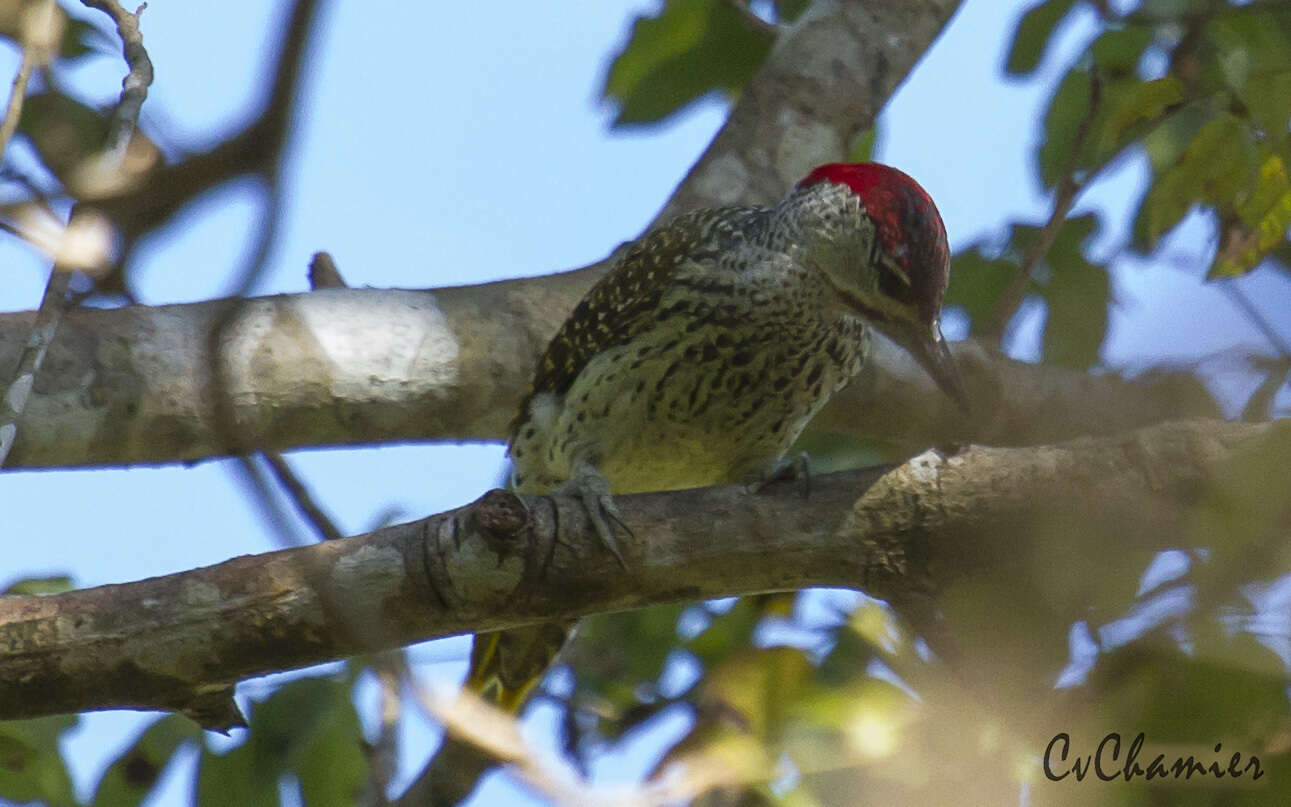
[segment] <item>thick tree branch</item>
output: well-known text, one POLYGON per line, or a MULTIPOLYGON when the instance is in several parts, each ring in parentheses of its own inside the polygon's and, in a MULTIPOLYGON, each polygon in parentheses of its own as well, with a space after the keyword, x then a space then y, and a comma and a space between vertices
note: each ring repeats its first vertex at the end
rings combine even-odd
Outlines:
POLYGON ((793 483, 757 495, 732 486, 620 497, 618 502, 635 535, 620 537, 629 568, 625 574, 588 526, 577 500, 491 492, 467 507, 349 539, 248 557, 165 577, 46 596, 0 597, 0 719, 117 707, 181 710, 214 728, 237 724, 231 689, 239 679, 431 638, 668 602, 818 586, 850 586, 880 597, 932 596, 958 581, 993 574, 1018 556, 1034 556, 1038 527, 1053 523, 1080 524, 1080 552, 1111 554, 1192 545, 1196 500, 1232 457, 1273 437, 1280 426, 1188 420, 1115 436, 1033 448, 973 448, 949 457, 930 451, 892 469, 869 469, 818 477, 806 503, 793 483))
MULTIPOLYGON (((337 291, 250 301, 222 343, 229 391, 243 444, 268 449, 419 439, 498 440, 526 388, 537 356, 575 303, 609 265, 604 261, 577 271, 544 278, 434 291, 433 296, 408 292, 337 291)), ((784 35, 730 114, 730 120, 679 187, 659 218, 694 207, 775 199, 813 164, 842 158, 855 133, 865 129, 956 8, 957 0, 920 3, 820 2, 784 35)), ((195 305, 78 312, 70 318, 40 378, 9 467, 58 467, 192 461, 227 451, 216 422, 207 338, 223 301, 195 305)), ((0 316, 0 368, 6 365, 12 333, 29 331, 29 314, 0 316)))
MULTIPOLYGON (((416 440, 500 440, 530 380, 535 360, 563 317, 595 278, 588 271, 423 292, 335 289, 243 301, 221 343, 225 379, 240 439, 264 450, 416 440)), ((39 376, 8 468, 146 464, 200 460, 228 451, 216 415, 207 336, 227 301, 198 304, 68 312, 39 376)), ((975 403, 975 421, 967 422, 902 352, 883 344, 875 368, 834 399, 812 428, 913 446, 959 442, 1014 444, 1050 442, 1084 434, 1106 434, 1171 418, 1216 415, 1214 403, 1195 380, 1183 375, 1137 382, 1015 362, 964 344, 955 349, 975 403)), ((0 316, 0 367, 10 366, 31 328, 30 314, 0 316)))

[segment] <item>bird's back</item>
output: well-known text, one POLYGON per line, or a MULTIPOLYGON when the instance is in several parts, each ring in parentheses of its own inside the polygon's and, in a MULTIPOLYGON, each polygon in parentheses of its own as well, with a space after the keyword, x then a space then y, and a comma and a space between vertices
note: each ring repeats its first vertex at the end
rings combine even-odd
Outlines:
POLYGON ((725 208, 684 216, 640 240, 588 294, 555 337, 541 360, 534 387, 514 425, 511 450, 518 490, 545 491, 568 479, 575 465, 586 461, 604 475, 615 493, 684 488, 754 479, 768 464, 781 457, 821 405, 859 369, 865 353, 865 329, 858 319, 829 313, 828 288, 778 244, 771 209, 725 208))

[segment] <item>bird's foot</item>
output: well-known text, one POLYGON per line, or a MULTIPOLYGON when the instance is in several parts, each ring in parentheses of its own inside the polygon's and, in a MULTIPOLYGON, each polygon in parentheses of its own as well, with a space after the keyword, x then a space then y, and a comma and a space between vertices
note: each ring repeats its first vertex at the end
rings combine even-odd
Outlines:
POLYGON ((615 557, 624 570, 628 567, 615 537, 614 526, 620 528, 631 537, 633 533, 624 521, 610 493, 608 480, 594 468, 586 467, 577 472, 573 478, 556 488, 553 493, 559 495, 577 495, 581 500, 588 517, 602 542, 615 557))
POLYGON ((761 477, 748 486, 749 491, 755 494, 760 493, 771 484, 776 482, 797 480, 801 482, 803 499, 807 499, 810 495, 811 469, 810 457, 804 450, 791 458, 787 457, 781 457, 768 464, 762 473, 761 477))

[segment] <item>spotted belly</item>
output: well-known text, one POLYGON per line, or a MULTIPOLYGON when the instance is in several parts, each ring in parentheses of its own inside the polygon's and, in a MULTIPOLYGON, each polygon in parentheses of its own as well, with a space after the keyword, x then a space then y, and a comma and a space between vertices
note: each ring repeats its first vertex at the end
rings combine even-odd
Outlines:
POLYGON ((770 332, 760 345, 747 338, 737 343, 722 332, 697 330, 685 345, 667 334, 651 334, 598 355, 583 370, 564 396, 540 395, 533 399, 528 421, 511 446, 518 489, 544 491, 570 478, 579 464, 588 463, 606 477, 615 493, 678 489, 753 480, 784 455, 814 415, 860 368, 866 352, 865 333, 858 327, 834 328, 795 334, 794 340, 770 332))

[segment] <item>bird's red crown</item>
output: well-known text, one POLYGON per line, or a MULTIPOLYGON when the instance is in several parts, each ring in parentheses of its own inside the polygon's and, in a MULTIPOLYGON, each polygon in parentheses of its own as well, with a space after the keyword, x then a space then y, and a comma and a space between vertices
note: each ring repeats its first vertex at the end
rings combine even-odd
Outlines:
POLYGON ((893 296, 917 306, 923 318, 930 321, 938 315, 948 280, 949 249, 944 224, 930 196, 914 179, 898 169, 878 163, 830 163, 815 168, 798 185, 805 187, 824 182, 845 185, 860 197, 870 218, 876 223, 879 243, 889 257, 901 267, 910 281, 908 286, 902 283, 884 284, 884 290, 893 296))

